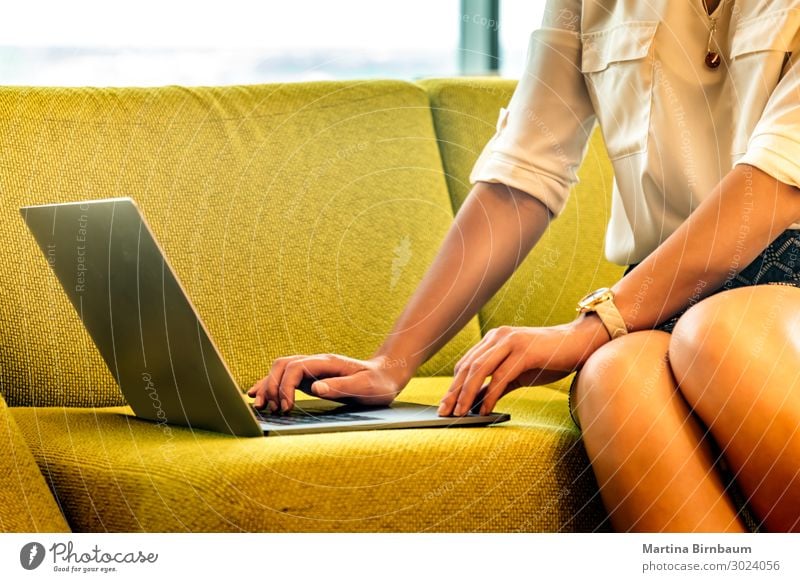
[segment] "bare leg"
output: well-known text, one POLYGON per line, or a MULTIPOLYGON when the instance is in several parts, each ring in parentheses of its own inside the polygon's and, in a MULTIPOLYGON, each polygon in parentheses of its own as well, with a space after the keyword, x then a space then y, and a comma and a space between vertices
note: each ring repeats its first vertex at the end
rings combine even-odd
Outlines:
POLYGON ((582 429, 584 443, 614 528, 619 531, 745 531, 726 492, 722 480, 713 467, 714 460, 703 430, 679 392, 666 358, 671 335, 660 331, 644 331, 630 334, 607 344, 592 355, 579 374, 576 389, 576 410, 582 429))
POLYGON ((738 483, 750 499, 749 504, 770 531, 800 531, 800 289, 782 286, 757 286, 731 290, 713 296, 697 304, 681 318, 675 329, 669 352, 671 365, 686 399, 710 430, 737 476, 738 483))

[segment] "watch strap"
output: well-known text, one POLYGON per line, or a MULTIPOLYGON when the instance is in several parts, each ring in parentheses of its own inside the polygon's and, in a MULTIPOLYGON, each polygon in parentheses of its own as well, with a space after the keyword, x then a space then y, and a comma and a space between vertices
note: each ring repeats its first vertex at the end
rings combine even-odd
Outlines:
POLYGON ((619 337, 628 333, 627 327, 619 311, 612 300, 608 300, 599 303, 592 309, 597 313, 612 339, 619 337))

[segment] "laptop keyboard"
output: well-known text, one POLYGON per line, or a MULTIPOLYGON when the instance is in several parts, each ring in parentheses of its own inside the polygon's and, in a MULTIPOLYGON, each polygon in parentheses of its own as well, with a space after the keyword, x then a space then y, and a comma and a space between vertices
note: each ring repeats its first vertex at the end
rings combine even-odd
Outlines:
POLYGON ((378 420, 377 418, 353 413, 319 414, 313 415, 303 411, 293 409, 287 413, 277 414, 272 414, 266 411, 261 411, 253 408, 257 418, 259 421, 272 424, 285 425, 312 424, 323 422, 342 422, 363 421, 378 420))

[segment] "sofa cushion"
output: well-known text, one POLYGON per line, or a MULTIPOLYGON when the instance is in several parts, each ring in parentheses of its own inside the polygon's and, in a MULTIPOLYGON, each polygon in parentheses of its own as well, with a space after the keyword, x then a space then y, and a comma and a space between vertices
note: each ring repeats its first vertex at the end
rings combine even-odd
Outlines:
POLYGON ((4 401, 0 395, 0 532, 69 532, 69 528, 30 451, 4 401))
MULTIPOLYGON (((497 409, 511 412, 511 422, 488 428, 407 429, 245 439, 148 423, 130 416, 127 408, 96 409, 18 408, 13 411, 39 463, 48 467, 47 475, 76 531, 348 531, 420 532, 425 531, 588 531, 608 528, 596 486, 576 430, 565 413, 564 383, 554 387, 521 389, 507 396, 497 409)), ((434 404, 451 381, 450 377, 415 378, 403 394, 405 400, 434 404)))
MULTIPOLYGON (((434 256, 453 218, 425 91, 415 84, 396 81, 353 81, 209 88, 100 89, 0 88, 0 236, 0 258, 7 267, 0 291, 0 385, 10 405, 103 406, 125 404, 112 378, 46 264, 16 209, 23 205, 130 195, 140 205, 240 385, 245 388, 267 372, 274 357, 294 353, 334 352, 367 358, 384 338, 434 256)), ((477 319, 420 370, 420 374, 448 374, 460 355, 479 339, 477 319)))
MULTIPOLYGON (((603 254, 604 233, 609 216, 613 173, 600 133, 596 128, 593 134, 583 163, 578 174, 580 182, 572 191, 567 206, 512 277, 484 307, 479 314, 483 331, 502 325, 550 325, 574 320, 577 300, 590 290, 611 285, 621 277, 624 269, 605 260, 603 254)), ((457 209, 470 191, 469 174, 480 152, 494 133, 500 108, 507 105, 515 87, 515 81, 492 78, 463 78, 459 79, 430 79, 419 82, 429 92, 435 124, 451 197, 457 209)))

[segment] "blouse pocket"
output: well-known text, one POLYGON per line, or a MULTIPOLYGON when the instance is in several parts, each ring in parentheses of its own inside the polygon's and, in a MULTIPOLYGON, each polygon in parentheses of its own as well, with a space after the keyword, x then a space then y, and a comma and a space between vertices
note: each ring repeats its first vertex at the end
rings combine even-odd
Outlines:
POLYGON ((732 149, 734 156, 742 155, 746 151, 749 139, 765 108, 770 97, 783 76, 791 54, 791 45, 800 27, 800 11, 793 9, 773 12, 740 20, 736 26, 731 45, 729 73, 734 89, 732 102, 733 118, 739 120, 734 131, 732 149))
POLYGON ((612 160, 642 152, 647 149, 654 76, 654 62, 652 46, 658 22, 652 21, 630 21, 603 30, 582 34, 582 55, 581 68, 594 109, 604 137, 609 155, 612 160))
POLYGON ((790 51, 791 44, 800 23, 800 12, 796 9, 790 9, 766 14, 761 16, 740 21, 736 27, 731 47, 731 58, 736 59, 744 55, 766 51, 777 51, 785 53, 790 51), (794 23, 789 21, 794 19, 794 23))

